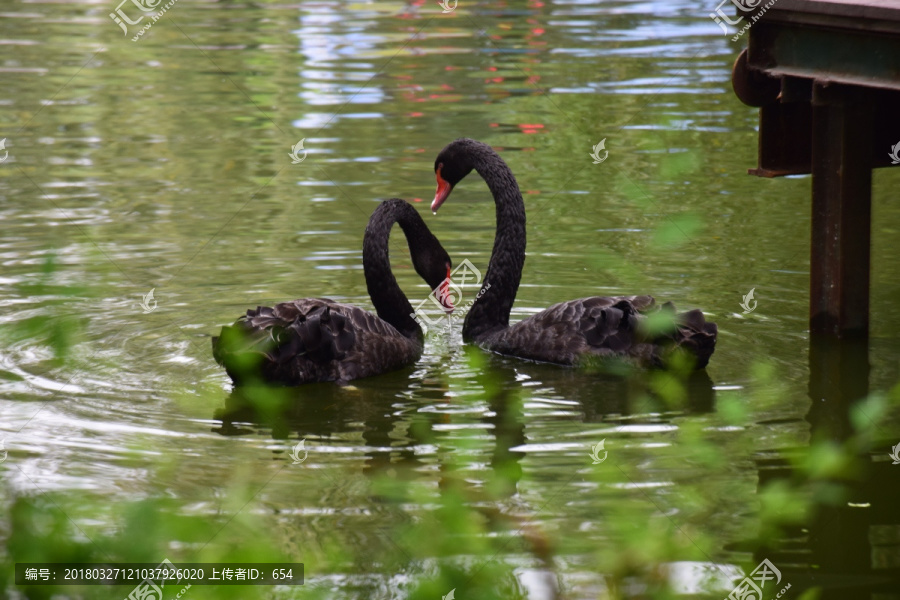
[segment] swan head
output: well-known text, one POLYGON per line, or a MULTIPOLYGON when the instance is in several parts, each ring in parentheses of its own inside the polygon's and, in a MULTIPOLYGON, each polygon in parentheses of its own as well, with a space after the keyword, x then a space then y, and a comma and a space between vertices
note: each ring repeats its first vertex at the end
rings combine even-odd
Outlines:
POLYGON ((454 309, 449 288, 452 269, 452 263, 450 258, 435 236, 428 234, 431 239, 422 240, 415 244, 417 246, 411 254, 414 268, 433 291, 435 298, 439 300, 445 312, 451 313, 454 309))
POLYGON ((469 174, 474 167, 473 158, 473 150, 482 143, 466 138, 461 138, 447 145, 439 154, 434 163, 434 167, 437 184, 437 188, 434 199, 431 205, 431 210, 435 213, 449 196, 455 185, 469 174))

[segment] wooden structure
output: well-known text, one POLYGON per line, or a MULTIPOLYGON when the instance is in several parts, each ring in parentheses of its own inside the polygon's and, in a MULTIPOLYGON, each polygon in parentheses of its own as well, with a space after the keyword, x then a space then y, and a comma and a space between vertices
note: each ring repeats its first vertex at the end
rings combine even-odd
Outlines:
POLYGON ((777 0, 770 6, 759 0, 743 0, 742 6, 757 5, 754 11, 737 13, 745 19, 737 27, 752 23, 747 32, 748 46, 737 59, 732 76, 735 93, 745 104, 760 107, 759 154, 758 166, 749 173, 765 177, 812 173, 812 234, 810 312, 810 333, 865 340, 868 336, 871 194, 871 168, 892 166, 891 152, 900 153, 900 82, 900 0, 777 0))

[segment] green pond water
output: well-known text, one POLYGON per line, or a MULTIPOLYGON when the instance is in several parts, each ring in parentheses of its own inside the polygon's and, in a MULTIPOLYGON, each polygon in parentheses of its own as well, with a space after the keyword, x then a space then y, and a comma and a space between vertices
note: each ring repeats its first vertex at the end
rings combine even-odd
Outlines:
MULTIPOLYGON (((16 586, 11 573, 15 562, 303 562, 304 586, 191 586, 182 598, 722 598, 765 557, 778 567, 789 597, 898 599, 900 466, 891 466, 890 446, 900 442, 900 265, 898 253, 900 169, 874 173, 870 366, 859 348, 847 350, 845 372, 826 359, 810 369, 808 320, 810 178, 763 179, 745 174, 756 163, 757 111, 741 104, 731 91, 730 68, 744 41, 732 42, 707 15, 715 6, 684 1, 463 0, 448 14, 436 2, 178 1, 136 41, 130 40, 149 18, 123 32, 111 17, 116 1, 5 0, 0 7, 0 132, 8 156, 0 165, 0 435, 0 589, 10 598, 124 598, 133 586, 16 586), (360 263, 363 230, 378 201, 394 196, 412 200, 453 258, 486 269, 494 233, 494 206, 484 183, 473 175, 460 184, 436 217, 427 209, 434 192, 433 159, 446 143, 464 135, 495 146, 516 174, 527 205, 528 252, 513 321, 560 301, 584 296, 647 293, 682 308, 700 308, 719 325, 718 347, 705 374, 638 373, 622 378, 489 356, 462 344, 459 323, 429 338, 417 366, 345 387, 326 385, 238 396, 210 354, 210 336, 251 307, 318 295, 371 308, 360 263), (594 165, 590 150, 604 138, 608 158, 594 165), (292 165, 290 150, 302 138, 307 158, 292 165), (740 301, 753 288, 758 306, 746 315, 740 301), (157 308, 147 313, 139 303, 152 288, 157 308), (849 403, 846 386, 866 397, 849 403)), ((415 305, 430 291, 413 271, 401 234, 390 242, 395 275, 415 305)), ((120 7, 133 21, 140 12, 130 1, 120 7)))

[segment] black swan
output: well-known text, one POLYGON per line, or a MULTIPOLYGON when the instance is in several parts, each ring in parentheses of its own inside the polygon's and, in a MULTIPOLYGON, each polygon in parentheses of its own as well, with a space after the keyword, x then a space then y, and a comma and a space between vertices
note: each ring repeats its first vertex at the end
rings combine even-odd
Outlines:
POLYGON ((363 244, 364 273, 368 290, 378 316, 354 306, 320 298, 306 298, 249 310, 232 325, 223 327, 219 336, 212 339, 214 359, 226 369, 236 386, 253 382, 284 385, 331 381, 341 383, 383 373, 416 363, 422 352, 424 336, 415 318, 410 304, 391 271, 388 246, 389 235, 394 222, 398 223, 406 236, 415 270, 436 293, 447 311, 453 310, 445 289, 451 272, 451 259, 414 208, 406 202, 397 198, 383 201, 373 213, 366 228, 363 244))
POLYGON ((694 368, 705 368, 715 348, 717 329, 716 324, 706 322, 703 313, 697 309, 677 316, 670 302, 658 309, 652 296, 590 297, 560 303, 510 326, 509 317, 519 284, 524 263, 526 243, 524 202, 513 173, 500 156, 488 144, 464 138, 450 143, 439 153, 434 165, 437 183, 436 194, 431 207, 434 212, 444 203, 455 186, 474 169, 487 183, 496 204, 496 236, 488 268, 479 297, 467 314, 463 326, 463 338, 496 353, 543 362, 572 365, 592 356, 630 358, 644 366, 663 367, 670 351, 677 346, 695 356, 694 368), (661 332, 648 325, 647 313, 660 310, 672 314, 667 330, 661 332))

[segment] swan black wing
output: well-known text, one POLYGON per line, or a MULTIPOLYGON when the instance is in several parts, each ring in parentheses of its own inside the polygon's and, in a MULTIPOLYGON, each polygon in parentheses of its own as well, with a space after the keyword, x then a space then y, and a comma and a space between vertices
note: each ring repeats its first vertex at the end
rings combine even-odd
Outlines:
POLYGON ((213 353, 216 360, 225 367, 232 380, 239 385, 254 379, 286 385, 296 385, 310 382, 333 381, 344 382, 393 370, 415 362, 421 353, 421 342, 404 336, 376 315, 354 306, 323 299, 302 299, 248 311, 232 325, 223 328, 219 337, 213 339, 213 353))
POLYGON ((696 357, 696 368, 705 367, 714 349, 717 331, 715 324, 706 322, 703 313, 697 310, 677 315, 670 302, 658 308, 651 295, 621 297, 590 297, 560 303, 486 338, 482 344, 485 348, 501 353, 539 361, 571 365, 588 356, 620 356, 632 358, 647 366, 661 366, 666 352, 673 346, 682 347, 696 357), (660 311, 671 314, 670 327, 662 327, 656 331, 648 326, 647 315, 660 311))

